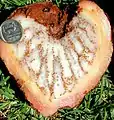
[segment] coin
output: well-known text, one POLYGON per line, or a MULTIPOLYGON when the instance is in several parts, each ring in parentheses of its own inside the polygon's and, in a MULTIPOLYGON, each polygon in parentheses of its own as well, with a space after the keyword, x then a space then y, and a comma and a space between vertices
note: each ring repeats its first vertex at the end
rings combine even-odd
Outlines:
POLYGON ((6 42, 9 43, 15 43, 19 41, 22 37, 23 32, 21 24, 17 21, 12 19, 10 19, 5 21, 1 24, 0 31, 1 39, 6 42))

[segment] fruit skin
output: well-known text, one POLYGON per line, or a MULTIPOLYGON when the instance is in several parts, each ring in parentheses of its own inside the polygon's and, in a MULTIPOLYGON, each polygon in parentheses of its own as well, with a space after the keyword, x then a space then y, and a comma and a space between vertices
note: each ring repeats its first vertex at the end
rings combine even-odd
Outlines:
POLYGON ((106 70, 111 60, 111 58, 113 50, 111 39, 111 28, 108 20, 104 13, 94 2, 87 1, 83 1, 79 3, 78 14, 84 15, 85 16, 97 26, 97 34, 99 39, 98 42, 98 47, 97 51, 96 56, 92 65, 91 69, 87 75, 81 80, 79 82, 76 86, 74 90, 69 94, 64 96, 59 99, 51 101, 47 100, 42 94, 35 83, 31 81, 27 74, 26 73, 16 57, 13 52, 12 45, 10 44, 5 43, 2 41, 0 41, 0 56, 9 70, 10 74, 14 76, 21 89, 24 93, 27 99, 32 105, 35 108, 41 113, 45 116, 50 116, 56 112, 59 108, 68 107, 76 107, 80 104, 84 97, 90 90, 94 89, 97 84, 99 83, 100 79, 106 70))

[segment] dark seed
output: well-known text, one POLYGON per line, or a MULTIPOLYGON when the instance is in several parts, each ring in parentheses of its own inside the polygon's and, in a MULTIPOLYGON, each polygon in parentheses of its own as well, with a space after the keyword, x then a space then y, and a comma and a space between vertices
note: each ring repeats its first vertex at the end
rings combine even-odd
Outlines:
POLYGON ((54 27, 54 23, 52 23, 51 22, 50 27, 54 27))

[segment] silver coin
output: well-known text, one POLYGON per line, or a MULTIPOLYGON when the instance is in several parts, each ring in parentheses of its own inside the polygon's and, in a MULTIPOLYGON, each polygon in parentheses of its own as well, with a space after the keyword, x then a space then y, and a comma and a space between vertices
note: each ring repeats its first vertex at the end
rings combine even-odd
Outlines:
POLYGON ((1 24, 0 31, 1 39, 4 41, 8 43, 15 43, 19 41, 22 37, 23 31, 21 24, 17 21, 12 19, 10 19, 5 21, 1 24))

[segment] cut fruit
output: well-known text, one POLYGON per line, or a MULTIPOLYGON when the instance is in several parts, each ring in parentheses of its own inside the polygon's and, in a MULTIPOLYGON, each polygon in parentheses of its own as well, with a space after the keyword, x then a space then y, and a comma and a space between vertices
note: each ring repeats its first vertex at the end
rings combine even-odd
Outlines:
POLYGON ((107 18, 102 9, 97 6, 94 2, 87 1, 83 1, 79 3, 77 14, 78 15, 74 15, 71 21, 67 21, 68 16, 66 12, 62 13, 57 6, 49 2, 37 3, 20 8, 13 12, 9 19, 14 19, 18 21, 22 25, 24 32, 22 39, 18 43, 14 44, 10 44, 0 41, 0 56, 6 65, 9 71, 15 78, 17 82, 20 86, 20 89, 24 92, 27 99, 32 105, 36 109, 45 116, 49 116, 55 113, 59 108, 68 107, 76 107, 80 104, 84 97, 90 90, 94 89, 100 80, 100 79, 106 70, 111 60, 113 49, 111 39, 111 30, 109 22, 107 18), (70 30, 64 34, 64 30, 66 24, 70 30))

